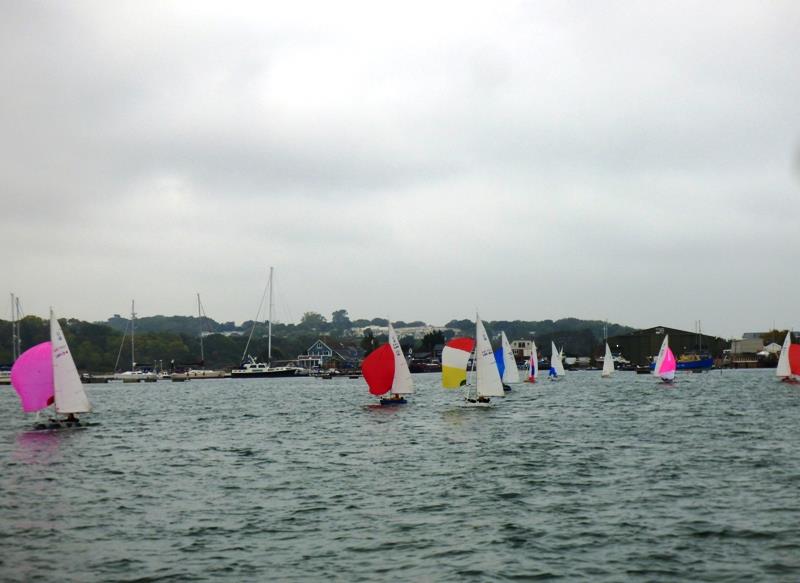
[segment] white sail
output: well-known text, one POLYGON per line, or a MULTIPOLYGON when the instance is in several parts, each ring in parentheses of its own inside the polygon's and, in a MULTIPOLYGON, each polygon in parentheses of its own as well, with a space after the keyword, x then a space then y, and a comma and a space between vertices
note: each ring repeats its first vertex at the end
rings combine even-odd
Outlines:
POLYGON ((539 374, 538 359, 538 353, 537 348, 533 340, 531 343, 531 352, 529 368, 529 374, 533 379, 538 378, 539 374))
POLYGON ((509 342, 504 332, 501 332, 501 343, 504 366, 504 373, 502 379, 503 383, 520 383, 518 368, 509 342))
POLYGON ((393 383, 390 392, 394 394, 410 394, 414 393, 413 383, 409 369, 400 344, 393 327, 389 323, 388 332, 389 343, 394 354, 395 369, 393 383))
POLYGON ((614 364, 612 352, 607 342, 606 344, 604 360, 603 364, 602 377, 610 377, 614 371, 614 364))
POLYGON ((563 354, 556 349, 554 342, 551 342, 551 366, 554 370, 558 378, 565 376, 565 370, 563 366, 563 354))
POLYGON ((657 357, 655 365, 652 371, 652 375, 658 376, 663 363, 666 356, 666 352, 668 347, 668 335, 665 335, 664 339, 660 348, 659 353, 657 357))
POLYGON ((50 333, 52 348, 52 362, 56 413, 83 413, 91 411, 91 406, 85 393, 73 359, 61 328, 51 309, 50 320, 50 333))
POLYGON ((489 339, 481 320, 478 316, 476 323, 476 391, 478 396, 490 397, 493 396, 504 396, 504 391, 494 355, 489 339))
POLYGON ((792 376, 789 358, 790 347, 792 343, 791 336, 791 332, 787 332, 785 340, 782 347, 776 371, 776 376, 780 378, 787 378, 792 376))

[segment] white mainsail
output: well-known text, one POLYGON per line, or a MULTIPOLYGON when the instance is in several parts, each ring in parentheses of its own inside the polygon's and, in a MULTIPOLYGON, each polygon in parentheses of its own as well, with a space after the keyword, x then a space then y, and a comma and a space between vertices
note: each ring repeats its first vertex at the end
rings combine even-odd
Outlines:
POLYGON ((531 341, 531 352, 529 369, 529 373, 530 377, 535 379, 539 376, 538 355, 538 351, 534 341, 531 341))
POLYGON ((504 332, 501 332, 501 343, 504 366, 504 371, 502 379, 503 383, 520 383, 518 368, 509 342, 504 332))
POLYGON ((91 412, 91 406, 84 390, 73 359, 61 328, 51 308, 50 319, 50 333, 52 349, 52 356, 53 376, 56 412, 66 414, 91 412))
POLYGON ((788 378, 792 376, 789 358, 790 347, 792 343, 791 332, 787 332, 785 340, 782 347, 776 371, 776 376, 780 378, 788 378))
POLYGON ((563 366, 563 354, 557 350, 554 342, 551 342, 551 366, 554 370, 558 378, 565 376, 565 370, 563 366))
POLYGON ((390 345, 394 355, 395 370, 394 374, 393 383, 390 392, 394 394, 414 394, 414 389, 411 374, 395 331, 389 323, 388 330, 388 336, 390 345))
POLYGON ((476 319, 476 391, 478 396, 489 397, 496 396, 501 397, 505 395, 494 355, 489 339, 481 320, 478 316, 476 319))
POLYGON ((603 377, 610 377, 614 371, 614 362, 612 353, 608 343, 606 343, 602 374, 600 375, 603 377))

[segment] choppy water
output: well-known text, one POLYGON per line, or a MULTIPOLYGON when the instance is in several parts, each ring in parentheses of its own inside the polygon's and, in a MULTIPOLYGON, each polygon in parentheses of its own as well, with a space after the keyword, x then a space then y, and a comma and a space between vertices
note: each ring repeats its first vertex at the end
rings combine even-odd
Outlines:
POLYGON ((649 377, 624 372, 605 382, 595 373, 572 373, 562 382, 520 386, 491 410, 461 409, 458 393, 438 388, 438 375, 415 375, 418 393, 407 407, 376 409, 361 379, 226 380, 88 387, 99 427, 54 433, 31 432, 10 387, 0 387, 0 579, 7 581, 312 581, 497 581, 537 579, 731 581, 800 580, 800 388, 777 384, 767 371, 729 371, 679 376, 675 389, 660 387, 649 377))

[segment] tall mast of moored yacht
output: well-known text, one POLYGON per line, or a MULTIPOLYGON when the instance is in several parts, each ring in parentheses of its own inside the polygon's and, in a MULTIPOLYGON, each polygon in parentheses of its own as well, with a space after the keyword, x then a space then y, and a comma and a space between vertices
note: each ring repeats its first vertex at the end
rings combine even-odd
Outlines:
POLYGON ((269 295, 268 318, 268 366, 271 366, 272 344, 272 331, 273 309, 274 304, 273 301, 273 272, 274 268, 271 265, 269 275, 269 295))
POLYGON ((197 293, 198 313, 198 317, 200 321, 200 340, 201 360, 204 364, 204 348, 203 341, 202 310, 200 296, 199 292, 197 293))
POLYGON ((134 339, 135 333, 135 319, 136 315, 134 307, 134 300, 132 300, 131 315, 131 363, 132 361, 131 369, 132 372, 135 368, 135 354, 134 356, 135 343, 134 339))
POLYGON ((11 293, 11 312, 12 334, 12 364, 20 356, 21 350, 20 315, 19 298, 14 295, 14 293, 11 293))

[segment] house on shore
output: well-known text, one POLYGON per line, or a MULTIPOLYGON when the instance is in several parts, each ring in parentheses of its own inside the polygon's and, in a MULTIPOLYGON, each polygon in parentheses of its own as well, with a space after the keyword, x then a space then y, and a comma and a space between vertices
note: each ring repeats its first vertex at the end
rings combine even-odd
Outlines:
POLYGON ((364 356, 364 350, 356 344, 346 343, 327 337, 316 340, 306 351, 305 355, 299 355, 296 360, 298 366, 308 369, 358 369, 364 356))

